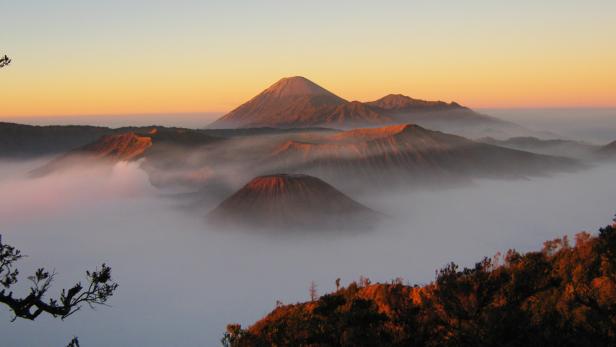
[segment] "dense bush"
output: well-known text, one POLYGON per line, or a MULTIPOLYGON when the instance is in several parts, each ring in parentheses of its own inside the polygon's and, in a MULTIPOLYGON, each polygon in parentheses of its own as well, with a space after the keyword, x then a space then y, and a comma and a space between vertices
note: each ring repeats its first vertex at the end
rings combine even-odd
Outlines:
POLYGON ((347 287, 309 302, 278 307, 268 315, 246 330, 235 324, 228 327, 222 343, 229 346, 569 346, 591 346, 616 345, 616 224, 601 229, 596 237, 584 232, 577 235, 573 246, 566 237, 546 242, 541 251, 524 254, 511 250, 504 255, 484 259, 471 268, 460 269, 453 263, 438 271, 435 281, 425 286, 407 286, 398 281, 388 284, 352 283, 347 287))

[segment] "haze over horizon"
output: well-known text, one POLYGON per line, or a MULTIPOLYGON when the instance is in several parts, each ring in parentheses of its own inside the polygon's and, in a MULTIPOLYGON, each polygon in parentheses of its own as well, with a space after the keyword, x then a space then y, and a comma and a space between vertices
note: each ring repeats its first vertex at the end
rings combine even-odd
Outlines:
POLYGON ((40 1, 22 0, 0 4, 0 231, 0 345, 25 346, 143 346, 459 346, 616 346, 616 44, 616 1, 370 0, 257 1, 177 0, 40 1))
POLYGON ((0 33, 1 51, 13 58, 13 64, 3 71, 1 83, 12 87, 3 90, 0 117, 52 115, 125 114, 203 112, 227 112, 275 81, 286 76, 302 75, 347 100, 371 101, 390 93, 401 93, 417 98, 458 102, 472 108, 532 107, 616 107, 616 48, 611 44, 616 25, 612 14, 616 8, 614 2, 594 0, 581 6, 569 1, 548 4, 526 1, 507 4, 480 1, 464 2, 390 1, 385 3, 347 2, 328 3, 321 1, 306 3, 271 1, 245 5, 239 12, 230 4, 192 1, 151 3, 143 1, 92 3, 64 0, 52 3, 25 1, 4 5, 0 20, 11 30, 0 33))

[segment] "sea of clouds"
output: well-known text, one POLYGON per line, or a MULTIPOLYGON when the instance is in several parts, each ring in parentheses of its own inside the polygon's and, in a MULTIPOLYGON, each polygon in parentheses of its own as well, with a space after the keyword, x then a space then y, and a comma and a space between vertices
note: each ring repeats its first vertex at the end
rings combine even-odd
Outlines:
POLYGON ((94 311, 86 307, 64 321, 46 316, 34 322, 20 320, 12 322, 9 310, 0 307, 0 333, 6 346, 47 345, 64 345, 75 335, 86 346, 172 346, 218 345, 227 323, 249 324, 273 309, 277 300, 287 303, 307 300, 310 281, 316 281, 320 293, 332 291, 337 277, 345 285, 363 275, 374 281, 388 281, 400 276, 410 283, 425 283, 434 279, 434 271, 451 261, 469 266, 487 256, 513 248, 523 251, 540 249, 543 241, 584 230, 594 231, 609 222, 616 211, 616 165, 605 164, 583 171, 525 180, 481 180, 465 186, 443 190, 401 191, 394 193, 365 195, 346 192, 358 201, 390 216, 377 230, 365 233, 292 236, 213 230, 205 222, 206 210, 184 209, 184 201, 153 188, 138 162, 117 164, 112 167, 80 167, 39 178, 28 178, 28 172, 46 160, 24 162, 0 162, 0 231, 4 242, 16 246, 29 256, 20 262, 22 286, 16 287, 16 295, 25 294, 26 277, 41 265, 57 272, 50 296, 57 296, 60 289, 83 279, 85 270, 92 269, 104 262, 112 266, 114 279, 121 285, 107 307, 99 307, 94 311))

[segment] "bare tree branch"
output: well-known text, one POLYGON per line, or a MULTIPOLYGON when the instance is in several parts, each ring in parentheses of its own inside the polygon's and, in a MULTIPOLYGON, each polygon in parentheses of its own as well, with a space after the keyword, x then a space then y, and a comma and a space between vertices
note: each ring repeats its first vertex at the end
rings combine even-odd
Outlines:
POLYGON ((12 60, 6 55, 2 56, 0 56, 0 68, 4 67, 10 64, 12 60))
POLYGON ((96 305, 105 305, 107 301, 113 294, 119 285, 111 280, 111 268, 103 263, 101 268, 91 272, 86 271, 87 283, 85 290, 80 281, 69 289, 63 289, 59 298, 46 300, 44 298, 54 279, 55 272, 48 272, 43 268, 39 268, 34 275, 27 277, 32 283, 29 294, 23 298, 14 298, 12 290, 7 294, 7 290, 18 281, 18 270, 13 268, 15 262, 23 257, 20 251, 9 245, 3 244, 0 234, 0 284, 5 288, 0 291, 0 301, 11 309, 15 316, 13 320, 20 318, 32 320, 36 319, 40 314, 45 313, 64 319, 80 309, 82 304, 86 304, 93 308, 96 305))

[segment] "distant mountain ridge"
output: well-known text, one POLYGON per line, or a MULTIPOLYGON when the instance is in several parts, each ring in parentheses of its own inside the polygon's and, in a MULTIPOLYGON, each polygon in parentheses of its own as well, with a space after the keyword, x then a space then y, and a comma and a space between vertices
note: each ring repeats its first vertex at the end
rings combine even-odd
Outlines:
POLYGON ((424 186, 481 177, 507 178, 524 177, 555 171, 574 169, 579 166, 574 160, 530 153, 477 142, 458 136, 430 130, 416 125, 404 124, 387 126, 379 128, 362 128, 331 134, 308 136, 287 141, 278 146, 271 154, 269 159, 262 161, 263 165, 275 171, 300 172, 318 176, 342 188, 351 189, 359 189, 368 182, 370 187, 377 186, 386 186, 395 187, 397 182, 406 185, 424 186))
POLYGON ((455 102, 431 101, 416 99, 399 94, 391 94, 371 102, 348 101, 330 92, 304 77, 296 76, 281 79, 253 98, 207 126, 213 128, 279 127, 283 128, 306 127, 330 127, 344 129, 367 127, 380 127, 393 124, 415 123, 431 129, 444 131, 473 138, 485 136, 506 137, 530 134, 529 130, 515 124, 477 113, 455 102))
POLYGON ((497 178, 523 178, 560 171, 567 171, 585 167, 575 160, 531 153, 473 141, 463 137, 432 130, 413 124, 398 124, 379 127, 359 128, 345 131, 317 128, 278 129, 274 128, 244 129, 205 129, 197 130, 157 127, 141 128, 117 134, 120 129, 106 129, 112 133, 62 155, 35 172, 41 174, 82 165, 88 166, 95 160, 105 165, 119 161, 146 158, 140 165, 147 173, 151 183, 158 187, 184 191, 188 189, 200 190, 217 185, 225 187, 216 191, 233 191, 251 177, 282 172, 317 176, 345 191, 362 191, 408 187, 439 187, 463 184, 482 177, 497 178))
MULTIPOLYGON (((153 128, 159 130, 158 139, 169 136, 173 132, 175 132, 174 138, 179 141, 178 134, 183 134, 181 141, 186 141, 191 137, 197 137, 201 134, 210 136, 227 138, 239 136, 247 136, 272 134, 286 134, 313 131, 333 131, 332 129, 320 128, 289 128, 285 129, 269 127, 233 129, 192 129, 160 126, 156 125, 133 127, 112 128, 108 127, 80 125, 48 125, 42 126, 4 122, 0 122, 0 158, 17 159, 29 159, 43 156, 58 155, 98 141, 102 136, 134 132, 138 134, 146 134, 153 128)), ((171 138, 166 142, 174 142, 171 138)))
POLYGON ((448 103, 441 101, 429 101, 416 99, 400 94, 390 94, 377 100, 371 102, 367 102, 366 104, 383 110, 392 111, 396 111, 414 109, 428 109, 433 110, 437 109, 441 110, 450 109, 467 109, 455 102, 448 103))
POLYGON ((104 135, 110 134, 115 132, 114 130, 106 127, 88 126, 37 126, 4 122, 0 122, 0 158, 17 158, 22 159, 59 153, 70 150, 75 148, 92 142, 104 135))

